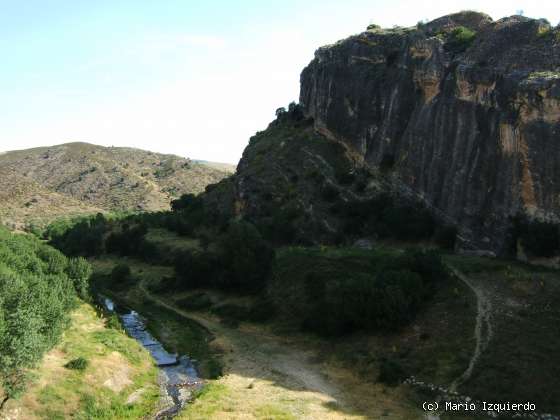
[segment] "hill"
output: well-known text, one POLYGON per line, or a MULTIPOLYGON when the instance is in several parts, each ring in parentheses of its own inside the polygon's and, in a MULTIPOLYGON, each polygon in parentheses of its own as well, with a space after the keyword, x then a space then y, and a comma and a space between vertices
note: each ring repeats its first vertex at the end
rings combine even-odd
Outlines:
POLYGON ((207 185, 217 182, 233 172, 233 167, 224 164, 204 163, 173 155, 167 155, 131 148, 104 147, 85 143, 70 143, 55 146, 8 152, 0 154, 0 177, 3 181, 0 187, 0 219, 4 224, 17 228, 29 223, 41 223, 57 217, 104 211, 155 211, 168 209, 171 200, 185 193, 198 193, 203 191, 207 185))
MULTIPOLYGON (((518 223, 559 223, 560 173, 558 163, 558 139, 560 100, 560 32, 546 21, 514 16, 494 21, 481 13, 461 12, 409 28, 383 29, 371 24, 366 31, 317 50, 314 58, 301 74, 300 103, 277 111, 278 119, 251 139, 238 166, 236 174, 205 195, 210 207, 243 216, 255 223, 267 223, 267 219, 295 225, 296 235, 306 242, 337 241, 342 230, 346 239, 351 232, 363 236, 379 236, 387 233, 373 220, 358 225, 358 219, 376 219, 380 206, 364 208, 364 202, 379 191, 419 201, 441 222, 459 228, 459 247, 468 250, 482 250, 489 254, 509 255, 515 252, 520 230, 518 223)), ((388 211, 384 215, 393 218, 408 213, 388 211)), ((538 230, 554 232, 556 228, 539 225, 538 230)))

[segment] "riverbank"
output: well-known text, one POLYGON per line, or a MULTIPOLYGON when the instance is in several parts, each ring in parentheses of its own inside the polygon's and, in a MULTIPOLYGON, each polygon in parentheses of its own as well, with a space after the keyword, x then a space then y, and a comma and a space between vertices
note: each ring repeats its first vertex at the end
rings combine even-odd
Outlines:
POLYGON ((0 416, 2 420, 26 420, 47 419, 51 420, 71 418, 88 419, 138 419, 154 413, 159 399, 158 372, 150 355, 133 339, 129 337, 122 331, 108 327, 104 318, 100 318, 92 306, 83 303, 72 313, 70 326, 64 333, 60 343, 44 357, 39 366, 30 372, 32 383, 26 393, 18 400, 9 401, 0 416), (72 369, 65 366, 70 362, 81 358, 87 361, 84 370, 72 369))

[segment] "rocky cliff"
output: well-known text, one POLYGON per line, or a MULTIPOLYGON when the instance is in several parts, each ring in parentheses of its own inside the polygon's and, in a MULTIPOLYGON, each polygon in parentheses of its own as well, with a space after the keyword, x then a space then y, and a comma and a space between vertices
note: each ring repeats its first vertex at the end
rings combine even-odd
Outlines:
POLYGON ((383 29, 371 24, 366 32, 318 49, 313 60, 302 72, 300 102, 306 116, 313 119, 315 129, 324 136, 349 148, 354 156, 370 167, 391 166, 394 185, 400 190, 419 196, 442 217, 459 225, 465 242, 471 246, 501 252, 506 245, 512 216, 521 214, 558 221, 560 214, 560 31, 545 21, 516 16, 494 21, 488 16, 473 12, 461 12, 410 28, 383 29))

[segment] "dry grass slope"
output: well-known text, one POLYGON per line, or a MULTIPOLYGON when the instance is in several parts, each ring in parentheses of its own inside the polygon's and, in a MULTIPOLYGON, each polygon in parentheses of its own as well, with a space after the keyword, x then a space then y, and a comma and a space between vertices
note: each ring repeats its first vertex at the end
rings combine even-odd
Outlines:
POLYGON ((233 166, 194 162, 189 159, 173 155, 166 155, 130 148, 103 147, 85 143, 70 143, 61 145, 9 152, 0 154, 0 221, 16 229, 27 223, 40 223, 60 216, 116 210, 155 211, 168 208, 171 200, 185 193, 199 193, 209 184, 215 183, 233 172, 233 166))

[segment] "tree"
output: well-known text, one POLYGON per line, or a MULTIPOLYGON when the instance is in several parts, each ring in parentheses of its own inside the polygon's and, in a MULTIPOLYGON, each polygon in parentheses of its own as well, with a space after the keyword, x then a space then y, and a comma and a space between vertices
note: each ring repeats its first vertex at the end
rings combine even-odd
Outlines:
POLYGON ((111 278, 114 283, 121 283, 119 284, 127 283, 131 278, 131 271, 130 267, 126 264, 120 263, 115 266, 112 270, 111 274, 111 278))
POLYGON ((270 271, 274 256, 274 252, 270 246, 264 241, 256 227, 250 223, 242 221, 231 223, 220 244, 225 266, 228 271, 227 275, 231 288, 237 287, 247 290, 255 290, 263 287, 270 271))
POLYGON ((82 257, 74 258, 69 260, 66 270, 67 275, 71 279, 78 294, 81 298, 85 300, 89 298, 89 280, 91 276, 92 272, 92 268, 90 264, 82 257))

